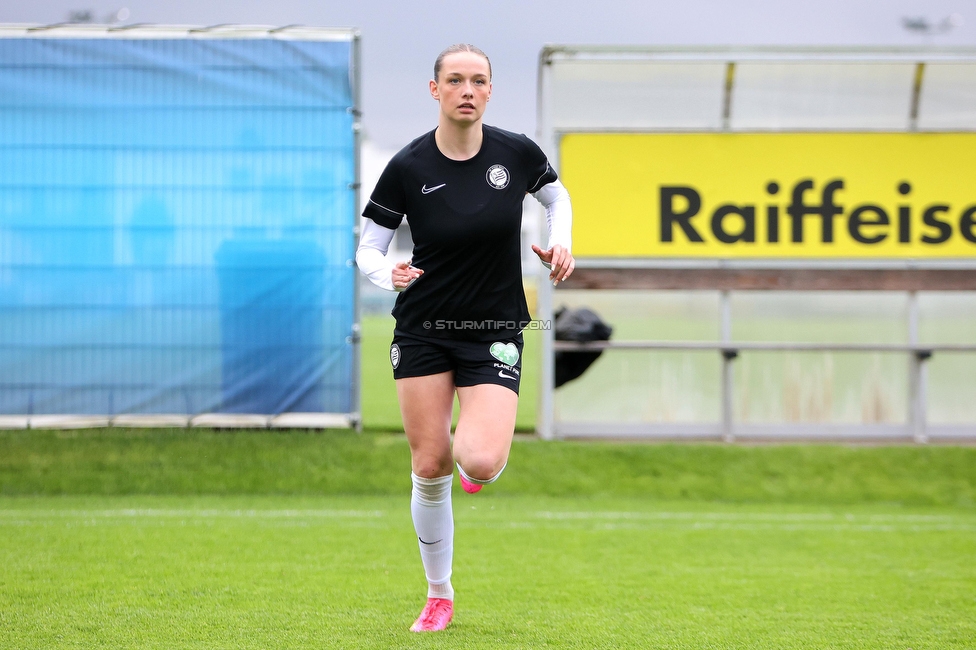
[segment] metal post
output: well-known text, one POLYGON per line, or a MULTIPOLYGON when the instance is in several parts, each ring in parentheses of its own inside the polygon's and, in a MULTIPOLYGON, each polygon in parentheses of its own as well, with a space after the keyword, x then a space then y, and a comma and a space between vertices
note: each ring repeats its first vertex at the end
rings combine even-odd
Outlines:
MULTIPOLYGON (((730 347, 722 349, 722 391, 721 395, 722 405, 722 433, 724 442, 734 442, 735 438, 733 430, 733 361, 738 355, 738 351, 730 347)), ((720 315, 721 319, 720 330, 722 344, 730 344, 732 340, 732 322, 730 293, 727 289, 720 293, 720 315)))
POLYGON ((925 67, 925 62, 917 62, 913 82, 912 94, 910 104, 909 124, 908 131, 917 131, 919 110, 925 67))
POLYGON ((913 418, 911 423, 913 438, 916 443, 923 444, 929 441, 926 422, 928 360, 932 355, 932 350, 918 350, 912 355, 913 365, 913 375, 915 386, 912 409, 913 418))
MULTIPOLYGON (((538 264, 537 283, 537 318, 550 324, 549 328, 542 328, 540 379, 536 429, 539 436, 545 440, 554 439, 554 344, 553 287, 548 279, 548 269, 538 264)), ((548 119, 548 88, 549 66, 547 49, 545 47, 540 54, 538 73, 537 99, 539 142, 542 147, 549 149, 548 154, 551 163, 558 167, 558 144, 548 119)), ((545 231, 541 226, 543 217, 540 209, 538 215, 540 236, 545 231)))
MULTIPOLYGON (((361 188, 362 108, 361 97, 361 82, 362 78, 361 57, 361 37, 359 31, 354 31, 351 44, 353 95, 354 170, 354 198, 352 244, 352 252, 357 249, 359 237, 359 212, 361 188)), ((351 401, 352 417, 352 424, 357 432, 363 431, 362 405, 362 379, 361 310, 359 288, 359 274, 355 267, 355 258, 348 262, 353 268, 353 302, 354 316, 352 330, 348 339, 352 346, 352 372, 353 376, 351 401)))
POLYGON ((539 399, 539 407, 537 415, 537 433, 544 439, 548 440, 554 438, 554 349, 553 288, 548 279, 548 271, 543 266, 543 272, 539 272, 537 289, 538 311, 538 318, 545 322, 553 323, 552 327, 541 329, 542 336, 539 399))
POLYGON ((732 341, 732 323, 730 290, 724 290, 720 292, 720 339, 724 344, 732 341))
POLYGON ((722 349, 722 422, 723 440, 730 443, 735 441, 735 437, 733 429, 733 407, 732 403, 733 387, 733 361, 738 355, 738 351, 730 348, 722 349))
POLYGON ((731 122, 731 117, 733 90, 735 75, 735 67, 736 65, 734 61, 731 61, 726 64, 726 73, 723 97, 722 129, 726 131, 730 130, 731 122))
MULTIPOLYGON (((723 440, 728 443, 734 442, 733 421, 734 417, 733 400, 734 387, 733 382, 733 362, 739 352, 731 348, 722 349, 722 382, 721 405, 722 409, 721 418, 723 440)), ((736 65, 734 61, 726 63, 726 71, 723 98, 722 130, 729 131, 731 127, 732 100, 736 65)), ((730 344, 732 340, 732 321, 730 292, 724 289, 720 294, 721 340, 723 344, 730 344)))
MULTIPOLYGON (((919 352, 913 352, 909 360, 908 375, 908 427, 914 439, 918 442, 923 442, 919 437, 919 431, 924 431, 924 423, 920 420, 924 415, 924 405, 920 404, 922 361, 919 352)), ((918 304, 916 291, 909 291, 907 309, 907 334, 908 344, 912 346, 918 345, 918 304)))

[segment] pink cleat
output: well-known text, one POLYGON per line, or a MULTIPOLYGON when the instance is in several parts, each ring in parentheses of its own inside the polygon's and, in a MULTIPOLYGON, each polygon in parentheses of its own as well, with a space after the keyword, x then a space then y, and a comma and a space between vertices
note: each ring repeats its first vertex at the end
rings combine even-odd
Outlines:
POLYGON ((412 632, 424 632, 441 631, 445 629, 453 618, 453 601, 441 598, 428 598, 426 605, 418 618, 409 630, 412 632))
POLYGON ((473 494, 479 492, 483 487, 483 485, 473 483, 467 480, 463 475, 459 475, 462 488, 465 492, 469 494, 473 494))

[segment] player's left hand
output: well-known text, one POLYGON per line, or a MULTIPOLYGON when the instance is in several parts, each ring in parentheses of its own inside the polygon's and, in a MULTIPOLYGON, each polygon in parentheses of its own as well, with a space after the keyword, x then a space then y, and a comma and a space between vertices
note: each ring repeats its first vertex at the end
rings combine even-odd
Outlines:
POLYGON ((549 280, 556 286, 559 282, 564 281, 570 276, 575 266, 575 260, 569 250, 558 244, 547 250, 542 250, 539 246, 532 244, 532 250, 544 264, 550 268, 549 280))

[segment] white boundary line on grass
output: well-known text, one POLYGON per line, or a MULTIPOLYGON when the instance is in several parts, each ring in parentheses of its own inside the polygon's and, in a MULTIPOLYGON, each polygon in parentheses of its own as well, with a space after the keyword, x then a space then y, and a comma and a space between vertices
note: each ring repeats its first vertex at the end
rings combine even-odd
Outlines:
MULTIPOLYGON (((941 514, 899 514, 715 512, 538 511, 500 520, 495 514, 466 524, 488 528, 507 528, 582 527, 599 531, 645 530, 674 527, 692 530, 741 530, 901 532, 976 532, 976 516, 941 514)), ((73 520, 188 520, 244 519, 296 521, 314 519, 376 520, 389 516, 389 512, 378 510, 284 509, 190 509, 129 508, 92 510, 72 509, 0 509, 0 524, 29 525, 32 521, 73 520)))
MULTIPOLYGON (((536 518, 570 525, 574 522, 588 522, 594 530, 643 530, 673 526, 697 530, 727 530, 760 531, 765 530, 808 531, 911 532, 976 532, 976 516, 906 514, 798 513, 643 512, 563 512, 541 511, 536 513, 536 518)), ((537 527, 531 523, 520 524, 512 522, 513 527, 537 527)))
MULTIPOLYGON (((672 520, 664 520, 652 521, 646 520, 616 523, 592 521, 587 529, 593 531, 619 531, 680 530, 703 531, 728 530, 745 531, 806 531, 914 533, 933 532, 959 532, 976 533, 976 522, 971 524, 951 522, 914 524, 906 523, 876 524, 866 523, 862 524, 839 521, 835 523, 827 522, 788 523, 784 522, 755 522, 672 520)), ((533 522, 511 522, 507 527, 514 528, 527 529, 542 528, 533 522)), ((563 528, 583 529, 583 526, 570 527, 564 524, 563 528)))
POLYGON ((853 522, 864 519, 874 522, 882 521, 899 522, 925 522, 969 520, 976 524, 976 516, 903 514, 803 513, 755 513, 691 512, 635 512, 595 511, 538 511, 535 516, 542 519, 565 520, 693 520, 697 519, 738 521, 742 520, 751 521, 789 522, 804 521, 823 521, 827 522, 842 521, 853 522))
POLYGON ((40 518, 191 518, 211 519, 218 518, 290 519, 315 518, 330 519, 334 518, 359 519, 380 518, 389 514, 381 511, 339 510, 272 510, 250 509, 203 509, 199 510, 183 509, 129 509, 107 510, 26 510, 10 509, 0 511, 0 518, 21 518, 25 517, 40 518))

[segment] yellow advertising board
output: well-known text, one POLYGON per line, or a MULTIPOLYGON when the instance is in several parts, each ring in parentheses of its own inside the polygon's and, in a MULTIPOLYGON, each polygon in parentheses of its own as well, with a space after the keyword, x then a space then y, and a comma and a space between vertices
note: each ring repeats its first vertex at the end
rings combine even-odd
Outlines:
POLYGON ((560 146, 560 176, 571 193, 574 214, 573 245, 576 257, 831 258, 976 258, 976 133, 789 133, 601 134, 564 134, 560 146))

